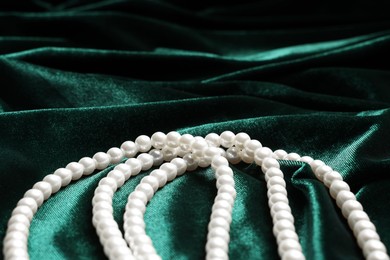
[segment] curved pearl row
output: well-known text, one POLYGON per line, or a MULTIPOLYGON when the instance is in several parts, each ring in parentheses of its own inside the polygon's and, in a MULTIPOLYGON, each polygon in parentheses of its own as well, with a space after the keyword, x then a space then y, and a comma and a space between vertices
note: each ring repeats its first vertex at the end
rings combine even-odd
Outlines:
MULTIPOLYGON (((100 170, 105 168, 111 163, 117 163, 123 159, 123 154, 127 157, 132 157, 139 151, 148 151, 151 147, 146 136, 140 136, 135 143, 129 141, 122 144, 121 149, 117 148, 112 148, 106 153, 99 152, 94 155, 93 158, 85 157, 78 162, 68 164, 66 168, 60 168, 53 173, 45 177, 43 181, 36 183, 31 190, 27 191, 23 199, 20 200, 9 221, 7 232, 4 242, 3 252, 6 259, 28 259, 27 246, 27 240, 29 228, 31 220, 37 209, 42 203, 61 188, 69 184, 71 180, 77 180, 83 175, 89 175, 96 169, 100 170)), ((361 204, 357 202, 354 194, 349 191, 349 186, 342 179, 340 175, 322 162, 308 157, 301 157, 295 153, 288 154, 282 150, 278 150, 271 156, 278 159, 298 160, 309 163, 313 171, 319 179, 325 183, 330 189, 331 196, 336 199, 336 203, 342 210, 343 214, 348 220, 349 225, 353 230, 359 245, 362 249, 367 259, 389 259, 384 246, 380 241, 374 226, 369 220, 368 216, 362 209, 361 204)), ((244 162, 251 163, 256 157, 252 158, 251 147, 246 147, 241 151, 239 151, 242 145, 241 139, 248 139, 246 134, 242 133, 235 135, 227 130, 219 136, 216 134, 210 134, 205 137, 206 141, 213 146, 218 146, 220 142, 227 149, 226 156, 231 163, 238 163, 241 158, 244 162), (234 142, 237 147, 231 147, 234 142)), ((169 145, 163 148, 164 157, 176 157, 169 145)), ((179 134, 175 132, 169 138, 167 137, 168 144, 174 144, 178 139, 179 134)), ((282 205, 284 199, 279 196, 282 201, 276 202, 274 206, 277 204, 282 205)), ((176 155, 183 155, 182 149, 176 155)), ((254 140, 247 140, 245 141, 249 143, 254 140)), ((199 160, 199 166, 203 162, 199 160)), ((192 139, 187 136, 187 140, 192 139)))

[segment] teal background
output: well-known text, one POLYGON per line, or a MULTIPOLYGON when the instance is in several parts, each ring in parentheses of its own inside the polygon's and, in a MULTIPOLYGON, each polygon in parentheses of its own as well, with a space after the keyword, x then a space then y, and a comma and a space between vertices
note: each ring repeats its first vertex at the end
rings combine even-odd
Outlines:
MULTIPOLYGON (((139 135, 172 130, 199 135, 227 130, 237 133, 243 131, 272 149, 280 148, 321 159, 341 173, 376 226, 383 242, 390 248, 390 158, 390 72, 390 22, 388 1, 167 1, 37 1, 1 1, 0 8, 0 236, 2 241, 11 211, 27 189, 46 175, 70 162, 134 139, 139 135)), ((175 180, 159 191, 147 207, 146 215, 147 231, 163 259, 204 259, 207 226, 216 189, 212 170, 199 169, 175 180)), ((109 172, 110 168, 73 183, 56 194, 41 207, 32 222, 29 249, 31 259, 106 259, 91 222, 93 192, 99 180, 109 172)), ((296 162, 282 162, 297 230, 307 259, 364 259, 353 235, 327 190, 304 164, 296 162)), ((229 254, 231 259, 278 259, 276 243, 272 233, 272 222, 267 204, 266 185, 260 170, 253 165, 233 165, 238 194, 234 210, 229 254)), ((144 174, 128 181, 114 196, 115 219, 121 224, 127 197, 144 174)))

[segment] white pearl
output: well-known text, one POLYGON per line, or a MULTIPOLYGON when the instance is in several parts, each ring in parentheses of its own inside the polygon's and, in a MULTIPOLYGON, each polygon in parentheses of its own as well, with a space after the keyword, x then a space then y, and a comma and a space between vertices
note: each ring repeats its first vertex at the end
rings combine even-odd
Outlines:
POLYGON ((225 209, 220 208, 212 212, 210 219, 211 217, 211 219, 219 217, 224 219, 229 223, 231 223, 232 219, 231 213, 225 209))
POLYGON ((153 187, 148 183, 142 183, 142 182, 136 186, 135 190, 138 190, 143 192, 147 195, 148 201, 153 197, 154 193, 155 192, 153 187))
POLYGON ((133 255, 130 249, 125 245, 126 246, 118 246, 113 249, 112 250, 109 255, 109 259, 125 259, 134 260, 133 255))
POLYGON ((100 220, 97 225, 97 233, 100 234, 106 229, 116 229, 118 228, 118 224, 117 223, 114 219, 110 218, 104 218, 100 220))
POLYGON ((171 181, 176 178, 177 174, 177 168, 175 164, 171 163, 165 163, 160 166, 160 169, 164 171, 165 171, 167 178, 168 183, 170 181, 171 181))
POLYGON ((125 177, 125 181, 127 181, 131 176, 131 170, 132 170, 130 166, 128 164, 122 163, 114 167, 114 170, 121 172, 124 176, 125 177))
POLYGON ((281 202, 278 202, 274 204, 273 205, 271 208, 271 215, 273 218, 275 214, 280 211, 285 210, 291 213, 291 209, 289 205, 285 203, 281 202))
POLYGON ((79 160, 79 163, 83 165, 84 169, 83 175, 89 175, 93 173, 95 171, 96 167, 95 161, 92 158, 88 157, 84 157, 79 160))
POLYGON ((285 252, 282 258, 282 260, 305 260, 305 256, 303 255, 301 251, 297 250, 290 250, 286 252, 285 252))
POLYGON ((162 150, 164 161, 170 161, 177 157, 178 150, 177 148, 173 148, 171 147, 165 146, 162 150))
POLYGON ((315 171, 314 172, 315 176, 321 181, 324 181, 324 175, 328 173, 333 171, 334 170, 330 167, 326 165, 322 165, 322 166, 317 167, 315 171))
POLYGON ((228 231, 223 228, 219 227, 217 227, 212 229, 208 232, 207 239, 210 239, 214 237, 218 237, 223 239, 226 243, 229 243, 230 241, 230 236, 228 231))
POLYGON ((214 228, 219 227, 223 228, 228 231, 230 230, 230 223, 225 219, 221 217, 220 217, 211 218, 211 219, 209 223, 208 228, 210 230, 214 228))
POLYGON ((333 181, 329 189, 330 190, 330 194, 334 199, 337 198, 337 194, 340 192, 344 190, 346 191, 350 191, 350 187, 349 186, 346 182, 337 180, 333 181))
POLYGON ((148 255, 155 254, 156 252, 153 246, 149 244, 140 244, 142 245, 137 245, 134 249, 134 254, 137 256, 141 256, 140 259, 143 259, 142 256, 146 256, 148 255))
POLYGON ((166 134, 162 132, 155 132, 151 137, 151 142, 152 146, 156 148, 157 149, 161 149, 165 146, 167 137, 166 138, 166 134))
POLYGON ((267 182, 267 187, 269 190, 272 186, 276 185, 280 185, 284 187, 286 187, 286 183, 283 178, 282 178, 278 176, 274 176, 274 177, 269 178, 267 182))
POLYGON ((310 164, 310 166, 313 172, 314 173, 318 167, 325 165, 325 163, 323 161, 319 160, 313 160, 310 164))
POLYGON ((293 239, 297 241, 299 241, 298 236, 296 232, 288 229, 287 229, 280 231, 277 236, 277 243, 280 244, 281 242, 282 241, 288 239, 293 239))
POLYGON ((355 200, 346 200, 342 205, 342 213, 345 218, 348 218, 349 215, 352 211, 357 210, 363 210, 361 203, 355 200))
POLYGON ((285 219, 283 219, 276 222, 275 223, 273 227, 273 233, 275 237, 283 230, 288 230, 295 231, 295 228, 293 223, 285 219))
POLYGON ((100 180, 98 185, 106 185, 110 187, 111 187, 111 188, 114 192, 118 189, 118 185, 116 180, 110 177, 105 177, 100 180))
POLYGON ((186 163, 187 167, 187 171, 194 171, 198 166, 198 162, 197 164, 196 158, 193 154, 189 153, 190 154, 186 154, 183 158, 183 159, 186 163))
POLYGON ((276 194, 271 195, 271 197, 269 197, 268 204, 270 208, 276 203, 279 202, 283 202, 287 204, 288 204, 289 201, 288 200, 287 196, 284 195, 280 193, 276 193, 276 194))
POLYGON ((5 259, 12 259, 10 258, 19 259, 28 259, 28 255, 27 250, 19 248, 13 248, 9 250, 8 250, 6 254, 4 255, 5 259))
POLYGON ((369 221, 370 220, 367 214, 363 211, 359 210, 355 210, 350 213, 348 217, 348 223, 351 228, 352 229, 353 229, 356 223, 361 220, 365 220, 369 221))
POLYGON ((279 149, 277 150, 276 150, 273 152, 275 159, 279 159, 281 160, 285 158, 288 154, 285 150, 279 149))
POLYGON ((272 167, 268 169, 265 173, 265 180, 268 181, 271 177, 278 176, 282 178, 284 177, 283 173, 280 169, 275 167, 272 167))
POLYGON ((92 200, 92 205, 94 206, 98 203, 103 201, 104 202, 108 202, 106 203, 112 204, 112 196, 111 196, 106 193, 99 193, 95 195, 94 196, 92 200))
POLYGON ((367 256, 367 260, 388 260, 390 259, 388 255, 385 253, 381 251, 374 251, 372 252, 367 256))
POLYGON ((175 148, 179 146, 180 144, 180 140, 181 136, 180 133, 179 133, 175 131, 172 131, 168 133, 166 137, 166 145, 170 147, 175 148))
POLYGON ((23 198, 18 201, 17 206, 27 206, 32 210, 33 214, 35 214, 38 208, 38 205, 35 199, 28 197, 24 198, 23 198))
POLYGON ((373 239, 365 242, 363 248, 363 253, 366 258, 371 252, 377 251, 380 251, 384 253, 388 253, 387 252, 386 248, 382 242, 378 240, 373 239))
POLYGON ((130 227, 125 230, 125 234, 126 232, 125 238, 127 234, 127 236, 131 237, 135 237, 141 235, 146 235, 145 231, 146 230, 139 226, 132 226, 130 227))
MULTIPOLYGON (((273 223, 274 223, 282 219, 284 219, 288 220, 293 223, 294 223, 294 218, 292 214, 291 213, 291 212, 284 210, 280 210, 282 211, 278 211, 274 214, 273 219, 273 223)), ((274 204, 273 202, 272 206, 274 204)))
POLYGON ((77 180, 81 178, 84 172, 84 166, 80 163, 74 162, 70 162, 65 168, 70 170, 72 173, 72 180, 77 180))
POLYGON ((132 192, 129 196, 130 199, 139 199, 146 205, 148 201, 148 197, 146 193, 142 191, 138 190, 136 190, 132 192))
POLYGON ((36 189, 32 188, 34 189, 30 189, 24 194, 24 198, 30 197, 30 198, 34 199, 37 203, 38 207, 41 206, 44 200, 44 195, 41 190, 36 189))
POLYGON ((186 172, 187 166, 186 162, 181 158, 176 158, 172 160, 171 163, 175 165, 177 169, 177 175, 180 176, 184 174, 186 172))
POLYGON ((227 193, 230 194, 235 200, 237 193, 236 191, 235 188, 230 185, 223 185, 218 188, 218 194, 225 193, 227 193))
MULTIPOLYGON (((162 259, 159 255, 155 254, 150 254, 146 255, 142 255, 142 256, 141 260, 162 260, 162 259)), ((128 260, 126 259, 119 259, 122 260, 128 260)))
POLYGON ((116 147, 111 147, 107 152, 111 160, 110 161, 112 164, 116 164, 120 162, 124 157, 124 152, 120 149, 116 147))
POLYGON ((228 201, 218 200, 220 201, 215 201, 212 207, 212 211, 214 211, 221 208, 222 209, 224 209, 228 211, 228 212, 232 212, 232 205, 227 202, 228 201))
POLYGON ((233 171, 229 166, 221 165, 223 166, 219 166, 215 171, 215 176, 217 179, 223 175, 227 175, 233 177, 233 171))
POLYGON ((285 239, 287 240, 282 240, 278 247, 278 252, 281 257, 288 251, 292 250, 296 250, 300 251, 302 250, 301 246, 297 240, 293 239, 285 239))
POLYGON ((59 168, 52 174, 59 176, 61 179, 61 185, 62 187, 66 186, 71 182, 72 178, 72 172, 69 170, 65 168, 59 168))
POLYGON ((13 223, 12 225, 8 225, 7 230, 7 232, 17 232, 21 233, 25 236, 27 237, 29 234, 29 226, 26 225, 22 223, 13 223))
POLYGON ((29 217, 23 214, 14 214, 16 215, 12 215, 11 217, 8 221, 8 226, 10 226, 14 224, 22 224, 28 227, 29 227, 31 222, 30 223, 29 217))
POLYGON ((206 252, 208 252, 216 248, 219 248, 225 251, 226 252, 228 252, 228 245, 224 239, 218 237, 214 237, 210 239, 209 239, 206 244, 206 252))
POLYGON ((151 245, 153 244, 151 238, 147 235, 137 235, 139 236, 135 236, 132 240, 132 244, 129 246, 133 247, 134 245, 147 244, 151 245))
POLYGON ((164 170, 156 169, 157 170, 153 170, 150 174, 150 176, 156 177, 158 181, 159 185, 160 188, 164 186, 167 182, 167 174, 164 170))
POLYGON ((357 237, 357 236, 362 230, 366 229, 370 229, 374 231, 376 231, 376 229, 374 225, 371 221, 367 220, 359 220, 361 221, 357 221, 353 227, 353 231, 355 236, 357 237))
POLYGON ((180 143, 179 145, 181 149, 187 152, 189 152, 192 144, 195 140, 193 136, 189 134, 185 134, 181 136, 179 142, 180 143))
POLYGON ((137 159, 141 161, 142 165, 142 171, 145 171, 150 169, 153 165, 153 157, 150 155, 146 153, 143 153, 139 155, 138 154, 137 159))
POLYGON ((210 160, 210 164, 211 162, 211 161, 214 157, 219 155, 220 157, 220 148, 214 147, 207 147, 204 151, 204 157, 205 157, 210 160))
POLYGON ((7 252, 13 249, 19 248, 27 251, 27 243, 24 242, 20 240, 14 239, 10 239, 12 240, 4 241, 3 246, 3 253, 6 254, 7 254, 7 252))
POLYGON ((285 160, 298 161, 301 159, 299 158, 301 158, 299 154, 295 153, 291 153, 287 154, 283 159, 285 160))
POLYGON ((286 196, 287 196, 287 192, 286 188, 281 185, 276 185, 278 184, 270 186, 267 192, 267 196, 270 197, 274 194, 280 193, 286 196))
POLYGON ((103 210, 108 211, 111 213, 113 213, 113 208, 111 203, 106 201, 99 201, 99 202, 94 204, 93 209, 93 213, 95 214, 99 211, 103 210))
POLYGON ((254 161, 255 161, 257 165, 261 166, 264 158, 272 157, 273 153, 272 150, 267 147, 262 147, 256 150, 255 149, 254 156, 254 161))
POLYGON ((323 181, 326 187, 327 185, 328 189, 331 185, 333 181, 337 180, 342 181, 343 179, 339 172, 335 171, 331 171, 324 174, 324 176, 323 181))
POLYGON ((378 240, 380 239, 378 234, 377 232, 370 229, 365 229, 359 232, 357 237, 358 245, 362 248, 363 248, 364 243, 368 241, 373 239, 374 240, 378 240))
POLYGON ((304 156, 299 159, 301 160, 299 161, 304 162, 310 165, 310 164, 314 159, 312 157, 308 156, 304 156))
POLYGON ((214 133, 210 133, 205 136, 205 138, 206 142, 210 145, 208 146, 219 147, 220 145, 220 136, 218 134, 214 133))
POLYGON ((235 134, 233 132, 229 131, 225 131, 220 134, 220 142, 223 147, 228 148, 232 146, 233 146, 235 139, 235 134))
POLYGON ((220 200, 224 200, 228 202, 229 202, 229 204, 233 205, 234 203, 235 197, 234 199, 233 195, 227 192, 218 192, 216 198, 215 196, 214 202, 220 200))
POLYGON ((139 148, 137 144, 136 144, 132 141, 125 141, 121 146, 120 148, 123 152, 125 156, 125 157, 130 158, 134 157, 138 152, 139 148))
POLYGON ((236 147, 230 147, 226 152, 226 157, 229 162, 233 164, 236 164, 240 162, 241 161, 240 154, 240 149, 236 147))
POLYGON ((60 176, 52 174, 48 174, 50 175, 45 176, 43 180, 51 185, 52 193, 56 193, 61 187, 62 183, 62 180, 60 176))
POLYGON ((246 141, 250 140, 250 136, 247 133, 242 132, 238 133, 235 137, 234 145, 238 148, 241 149, 245 148, 244 147, 244 145, 246 141))
POLYGON ((192 143, 191 147, 192 151, 192 153, 197 155, 198 156, 202 156, 204 152, 208 147, 208 146, 207 142, 203 139, 199 139, 201 140, 196 140, 192 143))
POLYGON ((139 159, 134 158, 130 158, 124 163, 131 167, 131 176, 135 176, 139 174, 141 172, 143 164, 139 159))
POLYGON ((129 197, 126 207, 126 209, 134 208, 138 209, 143 213, 145 213, 146 207, 145 203, 143 203, 143 201, 139 199, 130 199, 129 197))
POLYGON ((149 156, 150 154, 153 158, 153 166, 158 166, 162 164, 164 160, 162 151, 161 151, 157 149, 153 149, 149 151, 149 156))
POLYGON ((16 239, 17 240, 23 241, 27 242, 27 236, 23 233, 18 231, 14 231, 10 232, 7 231, 7 232, 4 238, 3 243, 5 243, 7 241, 16 239))
POLYGON ((246 163, 247 164, 252 164, 254 161, 254 156, 249 155, 246 149, 243 149, 239 154, 242 161, 246 163))
POLYGON ((150 185, 151 185, 155 193, 158 190, 159 186, 159 180, 154 176, 149 175, 147 176, 146 176, 141 179, 141 183, 146 183, 150 185))
POLYGON ((262 145, 258 140, 252 139, 253 140, 248 140, 244 143, 244 147, 246 151, 246 152, 249 156, 254 157, 255 155, 255 151, 262 147, 262 145))
POLYGON ((96 169, 101 170, 107 168, 110 163, 111 158, 110 157, 107 153, 102 152, 98 152, 92 157, 95 161, 96 167, 96 169))
POLYGON ((226 253, 223 249, 217 248, 215 248, 207 252, 206 259, 207 260, 227 260, 228 258, 227 251, 226 253))
POLYGON ((143 228, 145 228, 146 225, 144 220, 143 217, 135 216, 130 216, 132 217, 128 217, 125 222, 125 225, 130 226, 139 226, 143 228))
POLYGON ((141 135, 136 138, 135 143, 138 147, 139 148, 139 152, 143 152, 142 153, 149 151, 151 148, 151 140, 148 136, 144 135, 141 135))
POLYGON ((105 219, 112 219, 112 213, 110 211, 106 210, 101 210, 97 212, 96 211, 93 215, 92 222, 94 227, 97 227, 98 224, 105 219))
POLYGON ((95 195, 101 193, 105 193, 111 197, 113 197, 113 193, 114 193, 112 188, 110 186, 106 185, 97 185, 99 186, 95 189, 94 194, 95 195))
POLYGON ((144 213, 139 209, 135 208, 127 208, 124 215, 124 220, 133 216, 144 217, 144 213))
POLYGON ((210 166, 211 162, 211 159, 209 158, 207 158, 203 156, 202 157, 198 157, 197 162, 198 162, 198 166, 204 168, 210 166))
POLYGON ((21 214, 27 217, 29 221, 31 221, 33 217, 34 213, 31 209, 30 207, 21 205, 23 206, 17 206, 12 212, 12 216, 16 215, 21 214))
POLYGON ((34 184, 33 189, 37 189, 41 191, 42 192, 44 196, 44 200, 46 200, 51 196, 52 192, 52 188, 51 184, 45 181, 41 181, 34 184))
POLYGON ((218 169, 219 167, 224 165, 225 166, 229 166, 229 163, 227 159, 221 156, 217 156, 212 159, 211 165, 214 170, 218 169))
POLYGON ((338 193, 336 197, 336 203, 339 208, 341 208, 344 202, 348 201, 349 200, 356 200, 356 199, 355 195, 352 192, 344 190, 339 192, 338 193))
POLYGON ((122 186, 123 185, 125 181, 125 177, 123 173, 117 170, 113 170, 108 173, 107 177, 109 177, 115 180, 118 188, 122 186))
POLYGON ((218 188, 223 185, 227 185, 234 186, 235 183, 233 177, 228 175, 221 175, 221 176, 217 178, 216 187, 218 188))

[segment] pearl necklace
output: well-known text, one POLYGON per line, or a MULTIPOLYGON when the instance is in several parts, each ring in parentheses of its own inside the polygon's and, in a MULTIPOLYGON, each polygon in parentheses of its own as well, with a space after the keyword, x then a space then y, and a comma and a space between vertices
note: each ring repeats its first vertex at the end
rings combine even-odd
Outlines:
POLYGON ((242 161, 246 163, 256 163, 265 175, 269 208, 273 221, 273 231, 278 247, 278 253, 282 260, 292 260, 305 259, 294 225, 294 220, 287 196, 286 184, 278 160, 300 161, 309 164, 314 174, 329 190, 330 194, 346 219, 366 259, 371 260, 389 259, 386 248, 380 239, 375 227, 340 174, 320 160, 315 160, 308 156, 301 156, 296 153, 288 153, 282 149, 274 151, 262 146, 259 141, 252 139, 245 133, 235 134, 227 130, 219 135, 211 133, 204 138, 187 134, 181 135, 174 131, 167 134, 158 131, 150 137, 142 135, 134 141, 125 141, 120 148, 113 147, 106 152, 98 152, 92 158, 85 157, 76 162, 71 162, 64 168, 60 168, 45 177, 26 192, 12 213, 4 240, 3 252, 5 259, 28 259, 27 242, 31 221, 38 208, 53 194, 84 175, 90 175, 96 170, 106 169, 110 164, 118 164, 99 183, 92 200, 93 212, 93 223, 105 253, 111 259, 161 259, 153 245, 152 241, 145 231, 144 215, 147 203, 152 199, 155 193, 169 182, 189 171, 193 171, 198 167, 213 167, 216 179, 217 193, 212 209, 208 230, 206 248, 206 259, 228 259, 229 233, 236 192, 234 184, 233 172, 228 163, 236 164, 242 161), (112 199, 114 194, 129 178, 149 169, 154 166, 160 166, 144 177, 128 197, 124 218, 124 237, 113 217, 112 199), (129 158, 124 163, 120 163, 125 157, 129 158))

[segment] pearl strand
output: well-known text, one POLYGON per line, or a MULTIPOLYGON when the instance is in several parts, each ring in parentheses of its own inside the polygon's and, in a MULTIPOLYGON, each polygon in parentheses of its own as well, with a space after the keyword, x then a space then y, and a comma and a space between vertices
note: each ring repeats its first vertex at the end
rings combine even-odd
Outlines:
MULTIPOLYGON (((329 174, 314 171, 319 160, 313 160, 309 157, 304 157, 300 158, 299 155, 293 153, 281 158, 279 149, 279 153, 275 152, 273 156, 279 159, 301 160, 302 161, 308 160, 317 161, 314 165, 310 163, 313 171, 320 180, 327 186, 329 185, 331 196, 335 198, 338 205, 342 210, 343 214, 347 219, 357 238, 359 246, 361 246, 367 259, 389 259, 384 246, 380 241, 375 231, 375 228, 359 205, 355 203, 356 199, 348 194, 349 186, 333 172, 329 174), (323 181, 320 176, 325 176, 323 181), (336 199, 340 196, 339 200, 336 199), (337 183, 336 181, 342 181, 337 183)), ((21 205, 29 207, 33 212, 32 216, 26 208, 15 210, 15 215, 26 215, 27 220, 35 214, 36 210, 43 202, 41 194, 35 191, 28 191, 26 198, 22 199, 21 205), (34 199, 37 205, 35 208, 34 199)), ((8 226, 15 227, 7 230, 7 235, 12 234, 4 240, 6 242, 11 241, 15 242, 14 238, 22 240, 28 235, 28 224, 23 217, 13 219, 13 224, 8 226), (27 227, 27 233, 23 237, 23 224, 27 227), (21 229, 19 233, 17 228, 21 229), (11 230, 10 234, 8 230, 11 230)), ((117 149, 111 150, 109 157, 102 153, 97 153, 93 158, 96 169, 102 169, 108 166, 111 160, 116 157, 121 158, 117 149)), ((238 163, 237 154, 238 150, 230 145, 234 139, 231 134, 225 134, 225 136, 221 135, 221 145, 228 149, 226 155, 231 163, 238 163)), ((61 186, 65 186, 70 183, 69 174, 65 171, 61 169, 57 174, 61 179, 61 184, 58 188, 58 178, 49 175, 44 181, 48 183, 52 183, 52 193, 57 192, 61 186)), ((25 256, 21 252, 26 244, 20 243, 7 243, 11 246, 9 248, 19 249, 11 256, 25 256)), ((82 162, 78 162, 84 166, 84 176, 92 173, 94 169, 88 173, 92 167, 88 157, 82 162)), ((251 149, 241 151, 240 155, 243 161, 250 163, 252 158, 248 152, 251 149)), ((45 189, 46 193, 42 193, 45 200, 51 195, 47 190, 48 188, 47 184, 38 183, 35 185, 41 189, 45 189)), ((210 143, 216 142, 215 135, 208 135, 205 139, 210 143)), ((75 180, 81 176, 79 172, 75 176, 70 178, 75 180)), ((142 147, 144 139, 138 142, 142 147)), ((4 251, 9 252, 4 245, 4 251)), ((143 150, 148 150, 147 147, 143 150)), ((125 150, 121 149, 122 153, 125 150)))

